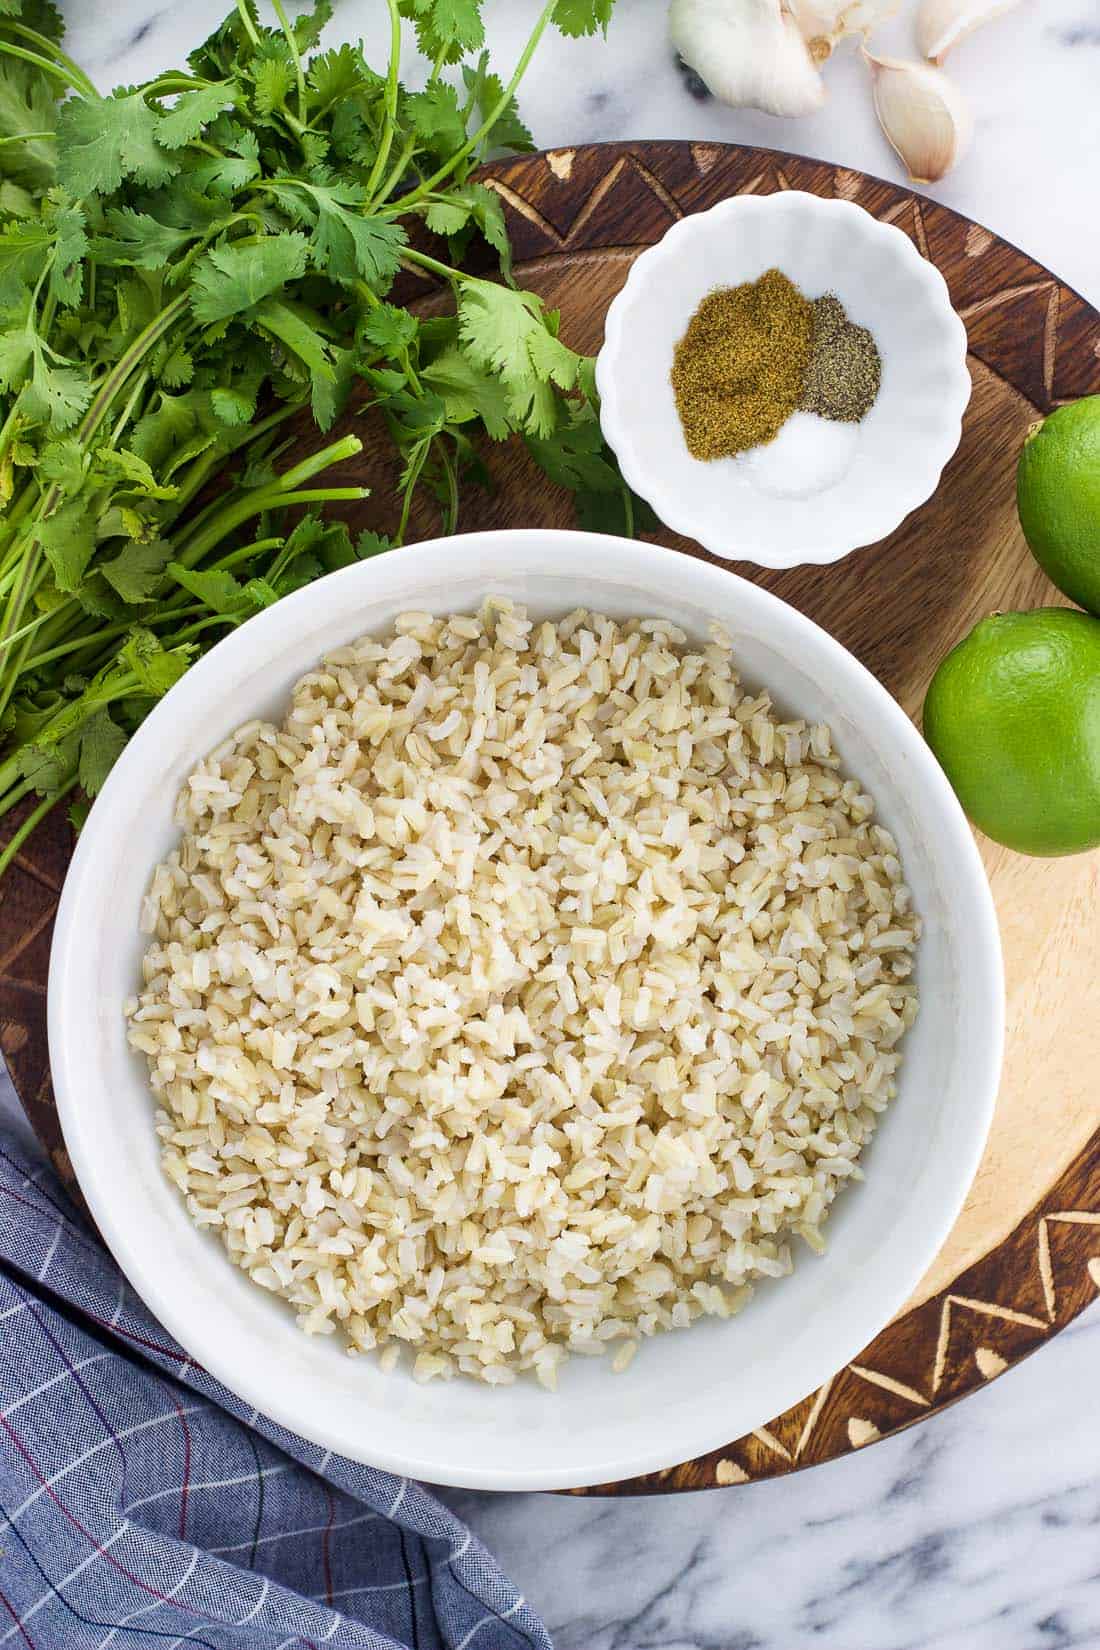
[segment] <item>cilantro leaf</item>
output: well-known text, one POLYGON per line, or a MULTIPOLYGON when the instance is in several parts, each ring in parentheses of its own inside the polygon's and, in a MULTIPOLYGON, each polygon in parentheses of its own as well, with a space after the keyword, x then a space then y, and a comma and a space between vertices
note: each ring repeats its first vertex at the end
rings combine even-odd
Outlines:
POLYGON ((192 355, 181 345, 160 355, 154 364, 153 369, 158 382, 170 389, 178 389, 186 386, 192 381, 194 374, 194 364, 192 355))
MULTIPOLYGON (((433 232, 454 236, 468 226, 475 226, 498 254, 501 270, 506 280, 511 281, 511 247, 501 200, 496 191, 477 181, 450 187, 446 199, 432 203, 426 214, 426 224, 433 232)), ((464 247, 454 249, 460 254, 464 247)))
MULTIPOLYGON (((475 128, 480 127, 504 99, 505 86, 501 78, 489 70, 489 53, 483 53, 475 69, 466 64, 462 71, 465 88, 472 103, 475 128)), ((504 105, 494 123, 489 139, 490 148, 495 151, 531 152, 536 147, 531 133, 520 117, 516 98, 512 96, 504 105)))
POLYGON ((442 199, 429 205, 426 212, 425 219, 428 228, 434 233, 447 236, 457 233, 467 224, 471 215, 470 208, 462 202, 450 199, 442 199))
POLYGON ((283 346, 302 361, 315 381, 318 377, 331 379, 334 375, 330 344, 317 329, 314 316, 302 306, 270 298, 257 307, 252 317, 255 324, 278 340, 283 346))
POLYGON ((57 159, 57 144, 53 134, 57 119, 57 107, 49 82, 29 64, 13 58, 5 58, 0 79, 0 129, 8 139, 0 148, 0 175, 25 187, 39 198, 54 182, 57 159), (46 133, 44 137, 19 137, 25 133, 46 133))
POLYGON ((17 752, 16 758, 20 776, 29 783, 38 795, 47 796, 59 790, 71 777, 73 768, 77 759, 78 735, 74 733, 64 740, 49 744, 31 743, 17 752))
POLYGON ((363 339, 379 348, 389 359, 399 359, 415 341, 419 329, 417 320, 407 310, 388 304, 380 304, 370 312, 362 324, 361 331, 363 339))
POLYGON ((61 12, 50 0, 0 0, 0 17, 5 16, 19 20, 27 27, 59 44, 63 38, 65 25, 61 12))
POLYGON ((331 0, 311 0, 310 10, 296 17, 293 26, 293 34, 300 53, 305 53, 315 47, 326 24, 331 21, 334 14, 334 6, 331 0))
POLYGON ((30 284, 36 279, 41 269, 43 260, 50 254, 53 246, 53 236, 47 224, 39 218, 23 222, 9 222, 0 231, 0 275, 14 278, 17 282, 30 284))
POLYGON ((150 187, 165 183, 174 168, 157 141, 158 118, 140 92, 103 98, 72 97, 61 105, 56 118, 59 148, 58 177, 64 188, 76 198, 99 192, 107 195, 117 189, 124 177, 134 177, 150 187))
POLYGON ((75 500, 63 505, 38 524, 35 535, 51 568, 58 590, 72 595, 78 588, 95 551, 95 524, 84 504, 75 500))
POLYGON ((80 785, 89 797, 95 797, 99 792, 108 774, 127 743, 127 736, 113 720, 106 708, 101 708, 84 722, 79 733, 79 761, 78 774, 80 785))
POLYGON ((92 395, 92 387, 83 370, 68 364, 51 364, 47 362, 44 349, 35 347, 32 379, 24 389, 22 405, 31 418, 49 424, 55 431, 62 432, 72 427, 88 406, 92 395))
POLYGON ((510 403, 508 392, 498 377, 479 369, 457 346, 440 351, 437 357, 421 371, 421 380, 442 398, 448 423, 460 424, 480 417, 491 440, 503 440, 511 434, 510 403))
POLYGON ((583 36, 606 31, 614 8, 615 0, 557 0, 553 15, 553 22, 563 34, 571 36, 583 36))
POLYGON ((302 235, 291 231, 243 245, 228 245, 212 249, 195 265, 192 282, 192 308, 198 320, 209 323, 227 318, 250 308, 264 298, 304 274, 308 260, 308 243, 302 235))
POLYGON ((62 437, 48 443, 38 455, 38 476, 64 494, 77 492, 83 484, 86 473, 86 460, 84 450, 76 440, 70 437, 62 437))
POLYGON ((361 560, 369 558, 393 548, 393 541, 389 536, 373 531, 365 530, 358 537, 355 544, 355 551, 357 558, 361 560))
POLYGON ((193 168, 190 174, 197 188, 226 199, 249 185, 261 172, 258 155, 247 153, 240 156, 216 156, 193 168))
POLYGON ((460 108, 456 88, 448 82, 434 80, 425 90, 405 97, 405 112, 423 146, 436 155, 444 156, 461 147, 466 139, 466 125, 460 108))
POLYGON ((347 285, 361 278, 378 293, 388 289, 399 269, 401 248, 407 243, 407 237, 400 225, 378 218, 369 218, 352 209, 361 206, 352 190, 310 186, 319 212, 311 243, 316 258, 332 279, 347 285))
POLYGON ((0 332, 0 387, 10 392, 18 389, 34 359, 35 341, 33 330, 25 323, 0 332))
POLYGON ((74 595, 84 612, 96 618, 114 622, 122 622, 131 616, 126 605, 104 578, 98 569, 90 569, 74 595))
POLYGON ((178 496, 178 487, 159 483, 150 465, 137 453, 127 449, 100 448, 95 457, 95 468, 111 477, 120 491, 126 493, 134 492, 143 497, 156 500, 170 500, 178 496))
POLYGON ((168 564, 166 571, 179 585, 215 612, 227 616, 238 615, 247 603, 244 587, 230 572, 221 569, 201 570, 189 569, 174 561, 168 564))
POLYGON ((268 116, 284 106, 285 100, 295 81, 293 66, 286 57, 264 57, 255 64, 252 75, 255 107, 260 114, 268 116))
POLYGON ((357 356, 353 349, 333 348, 331 352, 331 370, 311 373, 310 405, 314 417, 321 431, 328 430, 347 402, 356 368, 357 356))
POLYGON ((82 261, 88 248, 84 213, 78 205, 52 201, 48 209, 48 219, 54 232, 54 255, 50 273, 50 294, 60 304, 75 307, 80 305, 83 289, 82 261))
POLYGON ((138 605, 145 603, 154 595, 172 553, 171 545, 162 540, 154 540, 147 543, 129 543, 117 557, 101 566, 102 575, 120 597, 129 604, 138 605))
POLYGON ((138 267, 154 270, 164 268, 192 237, 191 232, 162 223, 151 215, 128 206, 109 208, 104 217, 110 234, 96 235, 92 243, 93 254, 97 262, 118 266, 138 267))
POLYGON ((166 651, 152 632, 140 626, 133 631, 119 654, 120 661, 130 668, 146 692, 156 698, 162 697, 186 671, 196 651, 193 645, 180 646, 166 651))
POLYGON ((204 127, 213 121, 227 105, 236 101, 240 91, 232 81, 226 81, 182 93, 170 110, 163 114, 156 126, 156 140, 163 148, 176 149, 198 137, 204 127))
POLYGON ((281 599, 281 593, 260 576, 249 580, 245 586, 243 593, 248 602, 257 610, 273 605, 281 599))
POLYGON ((430 60, 441 59, 449 64, 455 62, 468 52, 477 50, 484 44, 484 30, 481 19, 481 0, 398 0, 398 8, 402 15, 415 22, 418 44, 421 50, 430 60))
POLYGON ((316 55, 311 59, 308 70, 308 83, 321 105, 327 108, 350 98, 361 90, 373 90, 383 85, 383 79, 368 66, 364 59, 361 48, 350 43, 345 43, 329 51, 316 55))
POLYGON ((641 532, 658 530, 660 522, 648 504, 630 491, 624 482, 616 492, 588 490, 578 491, 575 496, 576 523, 585 531, 623 536, 636 536, 641 532))
POLYGON ((552 385, 568 390, 577 384, 578 357, 557 339, 552 329, 555 318, 544 313, 538 297, 482 281, 464 282, 459 305, 459 330, 465 352, 476 365, 501 377, 513 416, 529 435, 547 436, 556 425, 556 401, 552 385))
POLYGON ((594 418, 588 417, 563 426, 550 437, 527 437, 527 446, 539 467, 556 483, 571 489, 610 493, 618 493, 624 485, 616 469, 606 456, 602 434, 598 423, 594 418))

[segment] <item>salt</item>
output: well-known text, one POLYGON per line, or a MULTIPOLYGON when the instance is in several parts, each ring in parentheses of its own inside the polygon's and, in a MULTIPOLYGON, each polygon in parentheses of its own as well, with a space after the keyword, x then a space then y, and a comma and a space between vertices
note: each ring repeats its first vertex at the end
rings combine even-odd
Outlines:
POLYGON ((775 497, 806 498, 834 486, 850 468, 859 440, 859 429, 856 423, 835 421, 807 411, 796 411, 786 421, 773 441, 748 451, 741 460, 752 482, 759 491, 775 497))

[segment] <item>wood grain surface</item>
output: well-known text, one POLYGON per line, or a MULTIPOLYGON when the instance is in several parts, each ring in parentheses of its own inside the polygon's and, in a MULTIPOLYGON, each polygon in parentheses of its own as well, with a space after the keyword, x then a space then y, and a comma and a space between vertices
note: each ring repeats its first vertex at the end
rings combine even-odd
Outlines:
MULTIPOLYGON (((1061 601, 1026 551, 1014 508, 1014 467, 1028 424, 1062 401, 1100 390, 1100 314, 1048 271, 982 227, 929 200, 859 173, 768 151, 700 144, 585 146, 494 164, 485 175, 506 203, 520 280, 562 311, 562 335, 577 349, 598 349, 606 310, 639 250, 657 241, 674 219, 732 195, 796 188, 852 200, 901 229, 941 270, 968 330, 974 391, 960 446, 935 497, 884 541, 832 567, 771 573, 735 563, 735 570, 778 593, 835 634, 916 715, 930 676, 942 654, 984 613, 1061 601)), ((922 1419, 1000 1374, 1069 1322, 1100 1289, 1100 1092, 1094 1076, 1100 1045, 1100 854, 1040 863, 982 843, 1002 926, 1007 969, 1009 1038, 1004 1080, 988 1150, 959 1222, 910 1304, 861 1355, 817 1393, 747 1438, 665 1472, 590 1493, 665 1491, 739 1484, 827 1461, 922 1419)), ((73 1179, 52 1106, 45 1032, 45 987, 52 920, 72 843, 64 821, 54 816, 30 842, 3 886, 0 914, 0 1043, 29 1116, 64 1179, 73 1179)), ((470 497, 461 528, 569 524, 570 502, 511 445, 487 450, 494 491, 470 497)), ((351 414, 344 425, 365 435, 367 452, 346 474, 375 490, 349 517, 355 527, 392 522, 394 475, 369 438, 372 420, 351 414)), ((712 561, 697 545, 662 530, 654 539, 712 561)), ((427 503, 415 515, 413 537, 438 530, 427 503)))

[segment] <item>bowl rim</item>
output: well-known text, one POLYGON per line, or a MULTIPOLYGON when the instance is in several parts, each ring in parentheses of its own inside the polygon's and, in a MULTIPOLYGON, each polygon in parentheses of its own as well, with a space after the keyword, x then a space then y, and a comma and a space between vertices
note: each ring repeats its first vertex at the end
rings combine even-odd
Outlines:
MULTIPOLYGON (((698 542, 719 557, 778 570, 805 565, 829 565, 888 536, 934 492, 961 439, 963 418, 974 388, 967 365, 969 344, 966 327, 952 304, 946 281, 938 266, 923 255, 900 227, 877 218, 858 202, 820 196, 804 190, 791 189, 768 195, 734 195, 673 222, 657 242, 643 249, 632 262, 625 283, 609 304, 595 370, 602 431, 630 488, 649 503, 666 527, 698 542), (793 212, 847 218, 856 234, 878 239, 892 250, 923 287, 929 302, 955 336, 955 365, 941 407, 938 440, 924 448, 925 463, 911 468, 909 486, 899 485, 893 502, 854 543, 849 530, 838 530, 830 537, 824 530, 810 543, 779 550, 751 543, 730 547, 713 541, 706 515, 695 510, 687 497, 663 486, 659 472, 642 461, 632 439, 630 410, 620 400, 616 372, 619 356, 630 343, 623 335, 630 306, 659 275, 662 264, 686 250, 685 242, 721 232, 730 217, 793 212)), ((944 348, 945 368, 950 353, 944 348)))
MULTIPOLYGON (((136 1294, 194 1362, 238 1397, 282 1426, 323 1449, 391 1473, 462 1487, 505 1491, 565 1489, 630 1478, 667 1467, 686 1456, 654 1442, 658 1428, 615 1461, 588 1468, 572 1460, 555 1469, 454 1466, 370 1439, 367 1447, 320 1404, 304 1418, 264 1373, 264 1360, 242 1367, 205 1327, 175 1308, 169 1270, 151 1259, 142 1240, 143 1215, 117 1200, 103 1146, 105 1137, 86 1101, 88 1053, 65 1034, 68 1001, 90 988, 81 940, 83 905, 94 897, 99 851, 119 839, 112 809, 147 762, 155 762, 161 729, 177 717, 186 699, 275 656, 287 631, 344 610, 350 628, 356 621, 356 589, 390 577, 399 593, 409 581, 444 588, 458 555, 470 556, 470 576, 482 577, 476 554, 525 540, 533 572, 551 569, 566 540, 582 564, 591 564, 593 548, 625 587, 645 586, 649 569, 668 572, 685 561, 683 551, 565 528, 497 529, 430 540, 331 574, 258 614, 209 650, 153 709, 116 762, 82 830, 59 900, 50 960, 47 1003, 48 1039, 57 1111, 74 1172, 98 1230, 136 1294)), ((999 1086, 1004 1040, 1004 972, 997 916, 975 838, 940 765, 899 703, 866 667, 829 633, 780 597, 724 568, 689 557, 702 606, 706 585, 738 602, 750 622, 754 606, 814 635, 837 672, 847 673, 866 692, 927 791, 942 841, 940 852, 955 863, 974 972, 967 985, 979 998, 982 1047, 971 1063, 985 1078, 969 1095, 969 1150, 944 1163, 936 1217, 906 1264, 873 1292, 875 1327, 847 1337, 844 1355, 818 1353, 810 1385, 802 1378, 777 1387, 776 1405, 757 1425, 803 1400, 853 1357, 900 1311, 927 1271, 958 1217, 984 1151, 999 1086)), ((729 1442, 729 1433, 704 1420, 691 1429, 690 1456, 702 1455, 729 1442)), ((485 594, 491 590, 495 570, 485 575, 485 594)))

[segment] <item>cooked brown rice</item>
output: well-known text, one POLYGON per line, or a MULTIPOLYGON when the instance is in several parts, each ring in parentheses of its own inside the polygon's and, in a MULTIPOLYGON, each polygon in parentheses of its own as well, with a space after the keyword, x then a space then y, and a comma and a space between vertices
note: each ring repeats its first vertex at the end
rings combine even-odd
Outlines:
POLYGON ((566 1354, 614 1352, 622 1368, 641 1337, 740 1309, 756 1281, 789 1273, 793 1236, 820 1250, 825 1215, 895 1090, 900 1038, 917 1013, 911 971, 918 930, 893 838, 872 820, 872 800, 839 771, 827 728, 778 719, 767 693, 740 690, 725 637, 699 648, 663 619, 618 621, 582 611, 541 625, 498 598, 477 617, 403 614, 389 637, 340 648, 297 684, 284 724, 248 723, 195 769, 179 802, 180 846, 155 873, 142 918, 150 937, 140 996, 127 1003, 131 1045, 148 1057, 165 1168, 198 1226, 212 1228, 254 1281, 288 1300, 309 1333, 341 1332, 352 1351, 408 1344, 418 1378, 464 1372, 498 1384, 529 1368, 551 1387, 566 1354))

